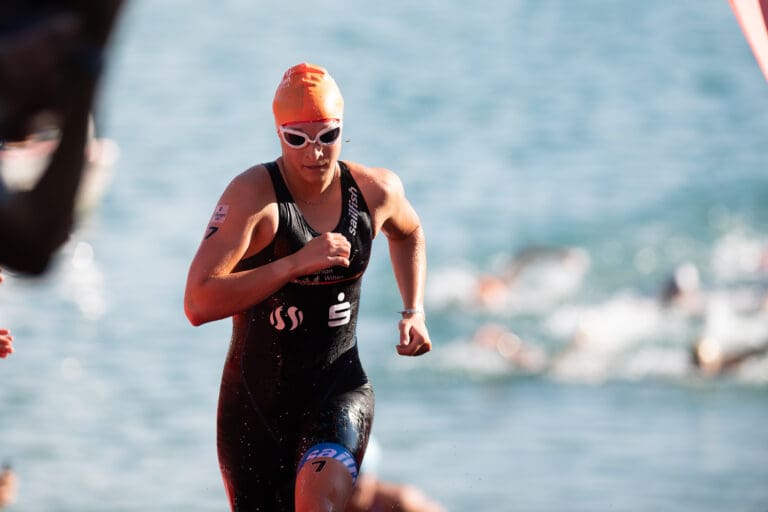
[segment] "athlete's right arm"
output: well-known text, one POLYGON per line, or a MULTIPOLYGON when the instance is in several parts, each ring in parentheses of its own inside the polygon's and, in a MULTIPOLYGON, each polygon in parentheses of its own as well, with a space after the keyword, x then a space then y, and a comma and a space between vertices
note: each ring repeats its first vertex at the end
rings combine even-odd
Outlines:
POLYGON ((224 192, 220 200, 190 267, 185 290, 184 307, 188 319, 194 326, 228 317, 245 310, 263 300, 293 279, 335 265, 349 266, 350 243, 341 234, 327 233, 313 239, 297 252, 253 269, 237 272, 233 271, 240 260, 257 252, 267 246, 275 235, 278 221, 277 207, 267 173, 251 170, 235 178, 224 192))

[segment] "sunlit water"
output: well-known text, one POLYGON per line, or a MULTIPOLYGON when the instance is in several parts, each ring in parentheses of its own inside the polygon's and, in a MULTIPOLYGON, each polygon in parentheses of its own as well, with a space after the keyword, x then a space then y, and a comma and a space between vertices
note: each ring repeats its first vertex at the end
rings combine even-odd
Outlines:
POLYGON ((12 328, 18 352, 0 363, 0 456, 12 462, 22 481, 16 511, 226 510, 215 454, 215 410, 219 378, 230 332, 227 320, 193 329, 184 318, 181 305, 186 270, 222 189, 237 172, 278 155, 270 108, 273 91, 286 67, 306 59, 330 68, 346 99, 344 158, 397 170, 425 225, 429 244, 428 316, 435 352, 414 360, 398 358, 394 350, 399 301, 383 240, 378 240, 364 286, 359 333, 361 353, 378 395, 374 431, 383 451, 376 471, 388 479, 413 483, 454 511, 521 511, 768 510, 768 359, 760 356, 722 379, 705 379, 691 369, 687 347, 702 332, 717 337, 729 348, 753 345, 768 337, 768 315, 759 309, 768 278, 762 252, 768 245, 768 88, 725 0, 622 2, 512 1, 504 3, 390 2, 360 7, 347 2, 260 4, 239 0, 203 3, 132 1, 122 20, 98 114, 100 131, 121 147, 114 179, 99 208, 84 220, 45 280, 31 281, 12 276, 0 288, 0 325, 12 328), (542 265, 525 274, 505 298, 485 309, 474 297, 479 274, 499 272, 511 254, 530 246, 579 247, 579 266, 542 265), (535 375, 508 366, 497 353, 470 344, 474 331, 485 322, 498 322, 546 352, 551 364, 535 375), (697 315, 685 315, 659 306, 661 283, 684 261, 696 264, 708 300, 697 315), (564 352, 577 333, 589 332, 589 342, 578 351, 564 352))

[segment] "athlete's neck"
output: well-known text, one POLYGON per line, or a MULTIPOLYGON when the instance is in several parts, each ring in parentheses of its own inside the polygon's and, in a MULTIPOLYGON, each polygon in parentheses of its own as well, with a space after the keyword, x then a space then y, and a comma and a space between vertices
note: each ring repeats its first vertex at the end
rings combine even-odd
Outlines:
POLYGON ((288 188, 294 199, 302 204, 311 206, 323 204, 329 200, 337 189, 340 175, 340 168, 338 162, 334 162, 332 168, 324 169, 318 166, 300 166, 296 169, 292 169, 290 165, 281 157, 277 161, 280 170, 288 188))

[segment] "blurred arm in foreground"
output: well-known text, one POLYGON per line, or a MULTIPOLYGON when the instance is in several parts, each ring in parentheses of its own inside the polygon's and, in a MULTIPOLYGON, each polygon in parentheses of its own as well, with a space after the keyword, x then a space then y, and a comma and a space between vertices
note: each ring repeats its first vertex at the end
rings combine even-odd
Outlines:
POLYGON ((28 191, 10 192, 0 189, 0 263, 15 270, 31 274, 43 274, 55 250, 65 242, 73 224, 75 200, 83 172, 89 120, 102 71, 102 57, 123 0, 104 0, 96 2, 77 0, 58 2, 40 0, 35 2, 11 1, 6 7, 0 27, 0 145, 21 141, 34 131, 35 123, 42 118, 54 119, 61 129, 61 140, 48 166, 35 187, 28 191))

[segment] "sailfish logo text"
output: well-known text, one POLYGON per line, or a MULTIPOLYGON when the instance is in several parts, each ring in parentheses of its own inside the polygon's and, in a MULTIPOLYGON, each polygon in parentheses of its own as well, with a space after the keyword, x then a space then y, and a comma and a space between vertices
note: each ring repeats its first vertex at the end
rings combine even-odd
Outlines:
POLYGON ((349 233, 355 236, 358 223, 359 216, 358 193, 357 189, 354 187, 349 187, 350 197, 348 207, 348 213, 350 221, 349 228, 349 233))
POLYGON ((285 307, 283 306, 279 306, 270 313, 270 323, 276 330, 281 331, 287 329, 291 331, 295 330, 303 321, 303 312, 294 306, 285 307))

